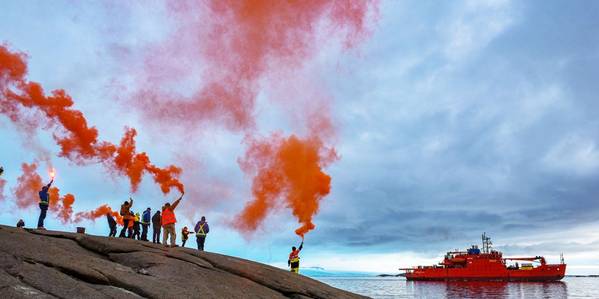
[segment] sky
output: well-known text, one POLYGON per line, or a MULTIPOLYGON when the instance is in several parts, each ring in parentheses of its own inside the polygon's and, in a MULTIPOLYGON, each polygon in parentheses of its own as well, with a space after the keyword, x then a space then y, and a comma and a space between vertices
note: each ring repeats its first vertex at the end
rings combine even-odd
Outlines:
MULTIPOLYGON (((596 79, 599 75, 599 3, 595 1, 492 1, 383 1, 369 3, 363 34, 346 44, 342 31, 351 29, 327 25, 327 19, 315 19, 303 50, 280 57, 267 56, 262 71, 247 83, 256 96, 249 108, 250 129, 238 129, 226 113, 207 119, 184 110, 165 118, 160 109, 169 109, 152 98, 170 96, 183 103, 209 83, 223 79, 197 75, 212 67, 235 68, 244 64, 234 60, 210 61, 207 52, 214 40, 234 43, 236 36, 227 35, 225 19, 210 17, 204 4, 192 4, 194 14, 174 13, 163 2, 119 2, 85 3, 70 1, 5 1, 0 4, 0 42, 13 51, 27 53, 28 80, 40 82, 46 90, 65 89, 103 139, 118 144, 125 127, 137 128, 137 149, 148 153, 156 165, 176 164, 184 170, 180 178, 189 190, 177 211, 178 227, 193 225, 203 214, 212 227, 205 246, 209 250, 285 267, 289 248, 302 240, 293 232, 300 225, 286 204, 278 204, 255 231, 241 230, 234 225, 252 196, 253 177, 241 168, 251 138, 268 138, 272 133, 308 135, 312 114, 327 115, 335 132, 323 138, 327 148, 334 148, 338 158, 322 167, 331 178, 330 193, 319 200, 319 209, 312 221, 317 227, 306 235, 301 264, 307 267, 391 273, 400 267, 437 263, 447 251, 480 243, 480 235, 485 231, 504 255, 544 256, 556 264, 562 252, 568 265, 568 274, 599 274, 599 127, 596 79), (208 34, 224 25, 222 37, 208 34)), ((75 195, 74 211, 86 211, 106 202, 115 209, 131 195, 136 201, 134 209, 155 208, 179 196, 175 191, 166 195, 146 176, 137 192, 132 194, 128 179, 106 171, 98 162, 79 165, 60 156, 50 128, 40 128, 33 137, 25 135, 4 115, 0 115, 1 163, 5 169, 4 199, 0 201, 0 224, 13 225, 21 217, 29 227, 37 221, 38 208, 17 209, 14 191, 22 163, 30 163, 45 153, 57 171, 56 186, 75 195)), ((64 225, 50 213, 46 228, 71 231, 83 225, 90 234, 108 234, 106 219, 64 225)), ((42 165, 40 175, 48 177, 42 165)))

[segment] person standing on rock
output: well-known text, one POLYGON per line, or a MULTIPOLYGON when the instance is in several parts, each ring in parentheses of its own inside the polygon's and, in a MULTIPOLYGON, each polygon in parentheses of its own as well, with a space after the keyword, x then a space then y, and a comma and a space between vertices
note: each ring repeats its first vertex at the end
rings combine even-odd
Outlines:
POLYGON ((176 219, 174 211, 182 199, 184 193, 171 205, 170 203, 166 203, 162 210, 162 226, 164 230, 163 235, 163 244, 168 247, 167 241, 170 235, 170 247, 176 247, 176 229, 175 227, 176 219))
POLYGON ((134 218, 133 231, 133 239, 137 240, 141 240, 140 232, 141 222, 140 215, 139 213, 135 213, 134 218))
POLYGON ((288 264, 289 267, 290 265, 291 272, 298 273, 299 273, 299 263, 300 259, 299 254, 303 247, 303 239, 302 242, 297 250, 295 246, 292 247, 292 251, 289 255, 288 264))
MULTIPOLYGON (((120 233, 118 237, 125 237, 125 231, 128 231, 129 223, 131 221, 130 212, 130 207, 131 209, 133 203, 133 199, 130 197, 128 202, 126 201, 121 205, 120 214, 123 218, 123 228, 120 233)), ((127 237, 132 237, 129 233, 127 237)))
POLYGON ((49 192, 48 194, 49 189, 53 182, 53 178, 47 185, 43 186, 39 193, 40 202, 39 203, 40 211, 40 215, 38 219, 38 223, 37 228, 40 229, 45 229, 44 226, 44 222, 48 208, 49 204, 49 192))
POLYGON ((182 247, 185 247, 186 241, 188 240, 188 236, 190 232, 191 231, 189 231, 187 226, 185 226, 182 230, 182 247))
POLYGON ((200 251, 204 251, 204 246, 206 237, 209 232, 209 226, 206 220, 205 216, 202 216, 200 222, 199 220, 195 226, 194 230, 196 234, 196 240, 199 252, 200 251))
POLYGON ((134 220, 135 216, 132 211, 131 213, 130 211, 129 217, 129 221, 127 229, 127 238, 134 238, 134 220))
POLYGON ((116 236, 117 228, 117 223, 111 214, 112 213, 107 213, 106 215, 108 223, 110 230, 109 237, 114 237, 116 236))
POLYGON ((160 211, 156 211, 152 218, 153 230, 153 243, 160 244, 161 244, 160 240, 161 228, 162 223, 161 222, 161 213, 160 211))
POLYGON ((151 219, 151 208, 149 207, 143 212, 141 222, 142 225, 142 229, 141 240, 146 241, 148 241, 147 234, 148 236, 148 229, 151 219))

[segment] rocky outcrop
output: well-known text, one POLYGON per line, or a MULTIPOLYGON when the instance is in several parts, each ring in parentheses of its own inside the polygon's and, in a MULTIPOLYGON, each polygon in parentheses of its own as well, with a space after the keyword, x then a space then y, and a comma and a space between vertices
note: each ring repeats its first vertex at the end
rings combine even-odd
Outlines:
POLYGON ((53 231, 19 229, 0 225, 0 293, 2 298, 275 298, 361 298, 361 296, 337 289, 309 278, 263 264, 219 254, 198 251, 186 248, 168 248, 146 242, 53 231))

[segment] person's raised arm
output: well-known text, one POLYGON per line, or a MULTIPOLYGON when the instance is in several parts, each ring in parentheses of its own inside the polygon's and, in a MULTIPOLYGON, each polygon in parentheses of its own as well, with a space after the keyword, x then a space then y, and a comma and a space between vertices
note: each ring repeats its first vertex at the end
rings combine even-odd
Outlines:
POLYGON ((172 209, 174 210, 178 205, 183 197, 183 194, 181 194, 181 195, 171 206, 172 209))
POLYGON ((133 200, 131 196, 129 199, 129 205, 131 208, 133 204, 133 200))
POLYGON ((52 184, 54 179, 53 179, 48 183, 47 188, 51 188, 50 187, 52 184))
POLYGON ((301 251, 303 247, 303 241, 302 241, 298 249, 298 251, 301 251))

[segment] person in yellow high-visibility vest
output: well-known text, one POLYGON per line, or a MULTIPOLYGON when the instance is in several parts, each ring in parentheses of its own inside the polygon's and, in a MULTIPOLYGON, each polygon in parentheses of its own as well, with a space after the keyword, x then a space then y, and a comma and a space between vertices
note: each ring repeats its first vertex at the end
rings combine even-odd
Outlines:
POLYGON ((204 251, 204 246, 206 237, 209 232, 209 226, 204 216, 202 216, 200 221, 196 223, 194 230, 196 233, 196 239, 199 252, 200 251, 204 251))
POLYGON ((290 265, 290 271, 295 273, 299 273, 299 263, 300 259, 299 254, 303 247, 303 240, 299 247, 297 250, 295 246, 292 247, 292 251, 289 255, 288 264, 289 267, 290 265))

